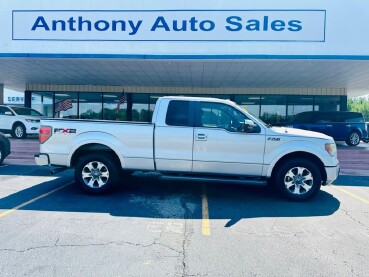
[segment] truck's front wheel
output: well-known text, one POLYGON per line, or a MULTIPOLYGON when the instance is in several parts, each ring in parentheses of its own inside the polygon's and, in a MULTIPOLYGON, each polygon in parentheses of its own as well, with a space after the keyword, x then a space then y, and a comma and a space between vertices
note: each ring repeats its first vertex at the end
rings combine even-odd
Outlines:
POLYGON ((111 190, 117 183, 119 178, 119 168, 112 157, 108 155, 103 155, 89 154, 79 159, 76 165, 75 170, 75 179, 81 188, 89 193, 98 194, 104 193, 111 190))
POLYGON ((297 201, 302 201, 307 200, 315 196, 319 191, 321 186, 322 178, 319 169, 315 164, 308 160, 302 159, 294 159, 284 163, 284 164, 279 167, 275 173, 274 180, 275 184, 282 195, 292 200, 297 201))

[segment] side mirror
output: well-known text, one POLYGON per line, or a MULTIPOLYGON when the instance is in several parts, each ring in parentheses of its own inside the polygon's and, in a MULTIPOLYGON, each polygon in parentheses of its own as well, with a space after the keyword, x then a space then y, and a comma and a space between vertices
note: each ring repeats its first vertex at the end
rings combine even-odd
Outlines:
POLYGON ((6 112, 3 114, 8 115, 12 116, 13 115, 12 112, 8 111, 4 111, 6 112))
POLYGON ((245 122, 239 126, 238 131, 248 133, 259 133, 261 130, 259 126, 254 122, 252 120, 246 119, 245 118, 245 122))
POLYGON ((256 126, 258 126, 251 120, 245 119, 245 125, 256 126))

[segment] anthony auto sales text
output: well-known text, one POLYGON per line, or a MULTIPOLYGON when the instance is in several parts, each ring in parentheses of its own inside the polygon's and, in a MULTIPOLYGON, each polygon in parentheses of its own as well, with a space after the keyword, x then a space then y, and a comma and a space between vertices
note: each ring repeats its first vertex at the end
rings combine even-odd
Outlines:
MULTIPOLYGON (((33 31, 45 31, 50 32, 54 31, 73 32, 100 31, 99 32, 109 31, 112 32, 126 32, 132 36, 138 33, 144 24, 144 20, 124 20, 120 19, 114 20, 95 20, 87 19, 82 16, 74 17, 73 16, 66 19, 49 19, 42 16, 38 16, 31 29, 33 31)), ((225 23, 222 28, 231 32, 245 31, 254 32, 264 32, 268 31, 279 32, 300 32, 303 28, 301 20, 293 19, 289 20, 273 19, 268 16, 262 16, 257 19, 246 19, 239 16, 229 16, 225 18, 225 23)), ((163 16, 158 16, 154 22, 149 24, 146 28, 153 32, 161 31, 168 32, 209 32, 217 28, 215 21, 209 20, 199 20, 195 17, 177 20, 167 19, 163 16)))

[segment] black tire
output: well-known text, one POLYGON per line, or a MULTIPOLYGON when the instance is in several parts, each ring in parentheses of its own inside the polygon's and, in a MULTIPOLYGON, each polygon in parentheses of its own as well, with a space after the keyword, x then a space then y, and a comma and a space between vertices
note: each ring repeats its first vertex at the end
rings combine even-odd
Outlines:
POLYGON ((0 166, 2 164, 4 159, 5 159, 5 153, 4 149, 2 145, 0 145, 0 166))
POLYGON ((76 165, 74 174, 75 180, 80 187, 85 191, 89 193, 96 194, 102 194, 111 191, 115 187, 119 180, 121 169, 120 171, 119 162, 110 155, 105 155, 102 153, 98 154, 89 154, 80 158, 76 165))
POLYGON ((352 131, 349 135, 345 142, 346 142, 347 145, 352 146, 356 146, 360 143, 361 137, 359 132, 357 131, 352 131))
POLYGON ((274 183, 279 193, 283 196, 291 200, 296 201, 305 201, 314 197, 319 191, 321 186, 322 180, 321 173, 319 169, 314 163, 309 160, 303 159, 293 159, 282 164, 276 171, 273 177, 274 183))
POLYGON ((27 134, 26 133, 26 129, 24 125, 19 123, 18 123, 14 125, 11 133, 12 137, 19 139, 23 139, 26 138, 27 134))

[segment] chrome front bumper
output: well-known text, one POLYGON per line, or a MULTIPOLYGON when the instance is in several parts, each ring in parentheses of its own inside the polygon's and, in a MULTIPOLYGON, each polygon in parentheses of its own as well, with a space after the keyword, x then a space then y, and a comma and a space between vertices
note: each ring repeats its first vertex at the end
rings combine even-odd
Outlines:
POLYGON ((335 166, 337 167, 325 167, 326 172, 327 176, 327 181, 322 185, 327 185, 331 184, 334 180, 336 180, 339 175, 340 169, 339 165, 335 166))

